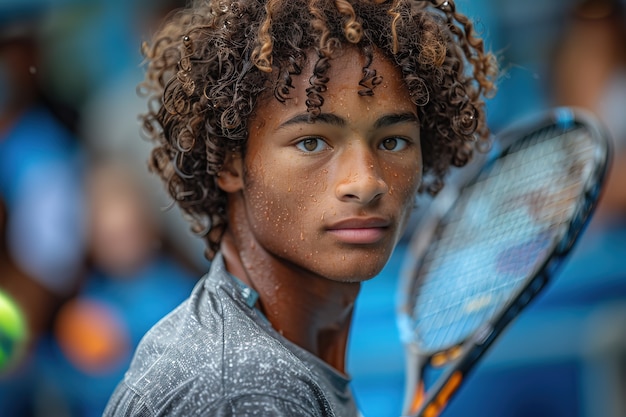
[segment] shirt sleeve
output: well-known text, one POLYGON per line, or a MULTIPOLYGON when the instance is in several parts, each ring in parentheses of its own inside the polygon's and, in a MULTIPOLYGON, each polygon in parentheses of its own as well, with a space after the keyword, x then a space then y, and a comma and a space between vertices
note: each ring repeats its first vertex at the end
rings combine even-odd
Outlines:
POLYGON ((155 415, 139 395, 127 387, 123 380, 117 387, 109 400, 102 417, 154 417, 155 415))

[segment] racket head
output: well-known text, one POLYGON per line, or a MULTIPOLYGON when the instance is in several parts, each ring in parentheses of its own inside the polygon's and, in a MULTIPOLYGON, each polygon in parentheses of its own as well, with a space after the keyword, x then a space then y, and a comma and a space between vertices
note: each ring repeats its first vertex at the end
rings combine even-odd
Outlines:
POLYGON ((479 339, 492 330, 496 322, 501 327, 511 320, 540 290, 560 265, 588 221, 595 206, 608 168, 610 145, 605 131, 591 114, 572 108, 556 108, 539 117, 524 121, 498 135, 489 154, 478 157, 434 198, 413 233, 405 258, 398 296, 398 318, 401 337, 414 354, 424 357, 453 352, 472 338, 479 339))

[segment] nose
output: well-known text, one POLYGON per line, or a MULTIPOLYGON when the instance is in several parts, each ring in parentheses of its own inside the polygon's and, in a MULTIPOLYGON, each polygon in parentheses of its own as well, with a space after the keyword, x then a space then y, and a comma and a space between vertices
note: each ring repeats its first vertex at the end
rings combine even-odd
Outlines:
POLYGON ((368 204, 377 200, 385 194, 389 192, 389 187, 381 175, 381 167, 370 149, 366 145, 353 146, 344 153, 339 161, 339 179, 336 186, 336 195, 339 200, 346 202, 353 202, 361 204, 368 204))

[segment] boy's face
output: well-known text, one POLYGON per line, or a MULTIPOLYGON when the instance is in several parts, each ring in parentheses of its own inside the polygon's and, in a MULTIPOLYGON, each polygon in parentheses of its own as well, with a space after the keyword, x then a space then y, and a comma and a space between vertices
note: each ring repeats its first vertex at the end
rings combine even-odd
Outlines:
POLYGON ((242 166, 241 182, 235 191, 242 192, 237 204, 243 205, 247 225, 236 224, 230 227, 249 227, 255 240, 249 245, 258 245, 279 260, 330 279, 341 281, 359 281, 371 278, 383 268, 400 236, 414 203, 414 198, 421 179, 422 165, 418 119, 415 106, 410 99, 398 69, 388 60, 377 54, 372 65, 383 79, 372 97, 358 95, 364 59, 356 49, 350 47, 343 56, 333 59, 321 114, 313 123, 309 123, 305 105, 307 88, 316 56, 309 53, 309 64, 300 76, 294 77, 291 98, 282 104, 272 97, 261 100, 250 122, 247 150, 242 166))

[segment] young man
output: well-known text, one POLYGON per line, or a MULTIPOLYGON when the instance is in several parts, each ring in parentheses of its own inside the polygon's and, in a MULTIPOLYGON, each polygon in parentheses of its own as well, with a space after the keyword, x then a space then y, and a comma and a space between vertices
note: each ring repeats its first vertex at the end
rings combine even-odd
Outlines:
POLYGON ((362 282, 375 276, 383 268, 401 235, 419 190, 436 193, 449 166, 466 164, 476 146, 488 143, 482 97, 493 90, 494 60, 484 49, 466 17, 457 13, 453 2, 355 1, 200 1, 173 16, 145 51, 149 63, 146 86, 155 101, 143 124, 158 144, 153 153, 152 167, 164 180, 172 196, 191 219, 194 229, 205 236, 212 270, 197 284, 190 298, 153 328, 145 337, 124 380, 113 395, 104 415, 178 415, 357 416, 345 368, 345 355, 353 307, 362 282))

